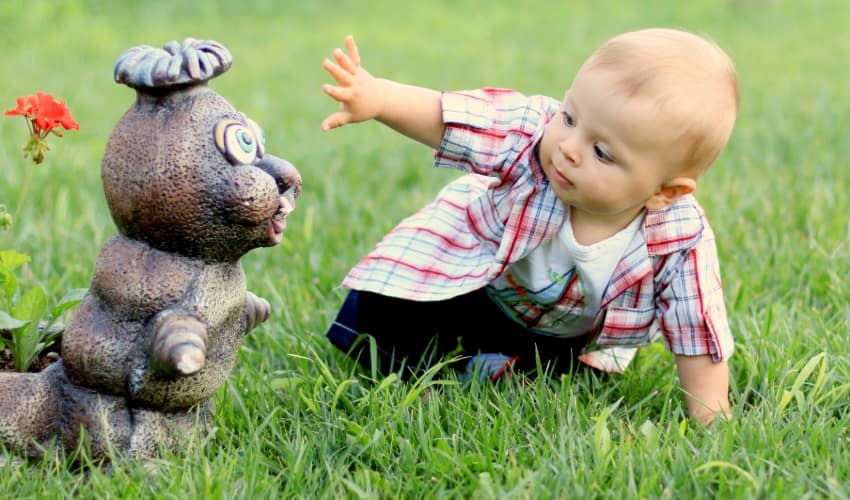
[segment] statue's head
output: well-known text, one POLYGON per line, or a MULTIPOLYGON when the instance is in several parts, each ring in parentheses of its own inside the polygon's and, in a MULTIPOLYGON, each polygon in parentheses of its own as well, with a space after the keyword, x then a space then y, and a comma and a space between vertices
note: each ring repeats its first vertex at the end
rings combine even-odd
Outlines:
POLYGON ((266 152, 262 129, 207 85, 208 80, 226 71, 232 63, 231 53, 217 42, 187 39, 181 44, 170 42, 161 49, 145 46, 131 48, 120 57, 115 66, 115 80, 136 89, 137 99, 116 126, 108 142, 102 163, 102 180, 108 206, 119 231, 129 238, 141 241, 161 250, 178 253, 212 262, 233 262, 252 248, 275 245, 280 242, 288 214, 293 210, 301 187, 300 173, 287 161, 266 152))

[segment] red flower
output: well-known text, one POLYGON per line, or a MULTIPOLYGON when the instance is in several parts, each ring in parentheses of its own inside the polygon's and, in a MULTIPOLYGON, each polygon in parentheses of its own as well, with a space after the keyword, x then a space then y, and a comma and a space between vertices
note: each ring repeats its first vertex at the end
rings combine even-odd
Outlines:
POLYGON ((17 108, 12 110, 7 110, 4 114, 8 116, 21 115, 27 116, 29 118, 34 116, 33 108, 37 106, 37 101, 35 100, 35 96, 28 96, 24 97, 20 97, 16 99, 17 104, 17 108))
POLYGON ((22 116, 26 118, 31 137, 24 149, 24 157, 31 153, 35 163, 41 163, 44 158, 44 152, 50 148, 45 139, 50 132, 62 138, 62 132, 58 130, 59 126, 67 130, 79 130, 79 125, 73 118, 63 99, 57 102, 52 95, 40 92, 33 95, 16 98, 17 108, 4 111, 6 116, 22 116))

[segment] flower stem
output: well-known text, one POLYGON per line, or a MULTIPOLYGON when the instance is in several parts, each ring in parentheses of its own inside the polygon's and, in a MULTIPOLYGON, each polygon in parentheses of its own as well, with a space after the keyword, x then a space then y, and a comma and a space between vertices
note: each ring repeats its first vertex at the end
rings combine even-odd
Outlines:
POLYGON ((20 193, 14 210, 13 217, 17 220, 19 212, 28 193, 29 187, 30 186, 34 168, 32 165, 25 169, 26 173, 23 184, 19 193, 20 193))
MULTIPOLYGON (((12 213, 12 220, 15 221, 19 220, 18 215, 26 199, 32 179, 32 172, 34 168, 33 166, 28 166, 23 169, 27 171, 24 177, 24 181, 21 185, 21 190, 17 200, 15 200, 15 207, 12 213)), ((0 250, 5 250, 7 241, 12 233, 12 231, 7 230, 3 232, 3 237, 0 241, 0 250)))
MULTIPOLYGON (((29 165, 26 169, 25 167, 26 172, 24 180, 17 200, 15 204, 15 208, 12 214, 13 220, 19 220, 18 217, 20 210, 27 195, 31 183, 34 167, 29 165)), ((5 249, 9 236, 12 231, 7 230, 3 232, 2 245, 0 245, 0 249, 5 249)))

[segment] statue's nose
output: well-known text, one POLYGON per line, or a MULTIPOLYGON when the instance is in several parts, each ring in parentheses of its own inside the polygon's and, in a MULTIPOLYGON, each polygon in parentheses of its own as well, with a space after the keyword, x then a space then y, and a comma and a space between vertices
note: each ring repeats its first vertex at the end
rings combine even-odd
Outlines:
POLYGON ((294 200, 301 193, 302 180, 299 171, 288 161, 278 157, 268 154, 254 164, 256 166, 270 175, 275 181, 281 194, 290 197, 294 200))

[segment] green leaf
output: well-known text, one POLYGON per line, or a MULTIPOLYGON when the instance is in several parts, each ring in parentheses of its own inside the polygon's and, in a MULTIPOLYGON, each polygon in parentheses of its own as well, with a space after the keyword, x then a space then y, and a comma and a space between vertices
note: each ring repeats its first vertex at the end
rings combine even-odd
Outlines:
POLYGON ((61 313, 73 307, 81 302, 88 290, 88 288, 82 288, 78 289, 74 289, 66 293, 57 305, 52 308, 52 317, 54 318, 58 317, 61 313))
POLYGON ((36 286, 25 293, 14 307, 12 312, 15 317, 30 319, 28 324, 13 330, 13 357, 17 371, 26 371, 39 352, 38 348, 41 338, 38 328, 39 321, 46 311, 47 307, 47 296, 41 287, 36 286))
POLYGON ((6 266, 9 270, 13 270, 25 263, 30 262, 30 256, 20 253, 15 250, 4 250, 0 252, 0 263, 6 266))
POLYGON ((341 402, 346 409, 353 412, 356 412, 356 408, 354 406, 343 394, 345 387, 356 382, 352 379, 347 379, 342 381, 337 388, 331 401, 330 407, 336 407, 337 402, 341 402))
POLYGON ((735 471, 742 477, 749 481, 754 486, 758 486, 758 483, 753 475, 739 466, 729 462, 717 460, 709 461, 695 468, 693 472, 700 473, 710 469, 731 470, 735 471))
POLYGON ((398 375, 395 373, 391 373, 384 378, 378 386, 375 391, 377 393, 385 391, 399 379, 398 375))
POLYGON ((11 303, 18 286, 18 282, 17 278, 7 266, 1 263, 0 264, 0 285, 4 294, 5 299, 2 303, 7 305, 11 303))
POLYGON ((611 449, 611 433, 607 426, 607 420, 612 408, 611 407, 603 409, 600 414, 594 417, 591 417, 595 422, 593 433, 593 443, 596 451, 599 457, 607 459, 608 454, 611 449))
POLYGON ((655 449, 658 443, 659 439, 659 431, 657 427, 651 420, 647 419, 641 426, 639 430, 641 434, 645 437, 648 449, 655 449))
POLYGON ((0 310, 0 329, 7 330, 12 330, 23 327, 30 322, 27 320, 20 320, 13 317, 4 311, 0 310))
POLYGON ((292 376, 288 377, 282 377, 272 378, 270 381, 270 385, 272 389, 277 390, 290 390, 296 387, 304 382, 303 377, 297 376, 292 376))
POLYGON ((795 379, 790 390, 784 389, 778 405, 781 413, 787 408, 793 397, 797 399, 801 407, 805 401, 805 395, 802 390, 804 385, 818 366, 821 368, 820 373, 816 380, 814 393, 818 391, 823 384, 826 368, 826 353, 822 352, 810 358, 800 370, 795 379))
POLYGON ((42 346, 37 349, 39 353, 54 343, 61 336, 65 329, 65 326, 61 324, 57 325, 54 323, 47 323, 39 322, 39 335, 42 346))
POLYGON ((299 388, 297 392, 301 400, 308 409, 315 415, 320 415, 321 413, 319 408, 315 401, 315 399, 307 395, 299 388))

